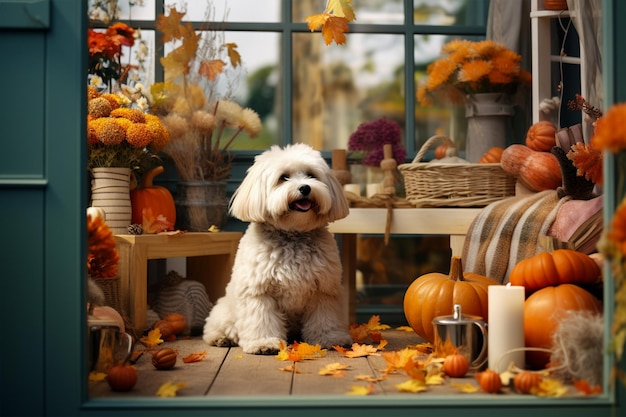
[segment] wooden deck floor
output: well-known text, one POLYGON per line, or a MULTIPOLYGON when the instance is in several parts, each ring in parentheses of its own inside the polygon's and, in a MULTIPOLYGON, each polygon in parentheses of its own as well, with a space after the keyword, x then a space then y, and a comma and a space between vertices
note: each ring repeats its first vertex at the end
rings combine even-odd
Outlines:
MULTIPOLYGON (((387 366, 384 357, 375 355, 350 359, 333 350, 328 350, 325 357, 295 363, 297 372, 288 372, 280 369, 295 364, 291 362, 282 361, 273 356, 262 356, 243 354, 240 347, 220 348, 206 345, 200 338, 190 338, 164 343, 158 347, 169 347, 177 350, 179 354, 177 365, 172 370, 158 370, 153 367, 150 354, 143 354, 136 363, 138 374, 138 382, 132 391, 121 393, 111 391, 106 381, 89 382, 90 397, 154 397, 162 384, 168 381, 176 383, 182 382, 186 385, 177 392, 177 397, 204 396, 332 395, 346 395, 356 386, 368 387, 371 383, 356 379, 360 374, 378 378, 387 366), (319 376, 319 371, 325 364, 340 363, 350 366, 343 377, 319 376), (194 363, 183 363, 182 358, 192 353, 207 350, 207 355, 203 361, 194 363)), ((371 395, 419 395, 398 391, 397 385, 409 379, 404 372, 397 372, 378 382, 372 383, 373 391, 371 395)), ((389 342, 384 351, 399 350, 422 341, 412 332, 396 330, 383 331, 383 337, 389 342)), ((459 389, 452 387, 452 383, 468 383, 478 386, 474 375, 470 373, 464 378, 448 379, 441 385, 429 386, 429 392, 436 394, 460 394, 459 389)), ((506 387, 503 392, 515 395, 506 387)))

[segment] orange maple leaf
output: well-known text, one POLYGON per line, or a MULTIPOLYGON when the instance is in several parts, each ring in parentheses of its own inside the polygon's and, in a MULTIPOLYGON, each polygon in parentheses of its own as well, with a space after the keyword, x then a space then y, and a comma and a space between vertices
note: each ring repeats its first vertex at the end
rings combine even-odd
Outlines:
POLYGON ((157 18, 157 29, 163 33, 161 40, 164 43, 177 39, 181 37, 181 29, 182 27, 181 22, 186 12, 178 12, 175 7, 169 9, 169 15, 160 14, 157 18))
POLYGON ((150 234, 154 234, 163 232, 171 229, 173 225, 166 217, 160 214, 155 217, 153 213, 151 208, 144 208, 142 211, 142 228, 144 233, 150 234))
POLYGON ((207 351, 203 351, 201 352, 194 352, 183 358, 183 362, 186 363, 200 362, 201 361, 206 357, 207 351))
POLYGON ((331 16, 327 13, 322 13, 324 14, 316 14, 308 16, 305 19, 310 30, 312 32, 319 29, 321 27, 322 27, 331 16))
POLYGON ((378 348, 371 345, 369 345, 354 343, 351 349, 347 349, 340 346, 333 346, 333 348, 344 356, 350 358, 354 358, 372 355, 378 355, 378 348))
POLYGON ((237 66, 241 64, 241 56, 237 50, 236 50, 238 46, 236 43, 225 43, 224 45, 227 49, 227 54, 228 54, 231 65, 236 68, 237 66))
POLYGON ((602 392, 602 388, 600 385, 596 385, 592 388, 587 380, 574 380, 573 383, 574 387, 586 395, 589 395, 598 394, 602 392))
POLYGON ((280 360, 298 362, 307 359, 312 359, 324 357, 327 351, 318 344, 312 345, 305 343, 294 342, 293 344, 287 345, 281 340, 279 353, 275 357, 280 360))
POLYGON ((218 75, 223 72, 223 68, 226 64, 225 62, 219 59, 208 61, 202 61, 199 68, 198 73, 204 76, 211 81, 215 81, 218 75))
POLYGON ((341 17, 330 16, 326 21, 322 28, 322 34, 326 45, 330 45, 334 41, 338 45, 343 45, 346 41, 346 37, 343 33, 349 32, 348 19, 341 17))

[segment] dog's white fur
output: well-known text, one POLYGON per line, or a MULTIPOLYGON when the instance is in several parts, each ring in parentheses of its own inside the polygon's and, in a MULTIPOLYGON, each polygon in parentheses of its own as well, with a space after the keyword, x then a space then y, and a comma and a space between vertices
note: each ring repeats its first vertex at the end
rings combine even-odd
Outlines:
POLYGON ((230 212, 234 217, 250 223, 240 242, 231 277, 225 296, 219 299, 206 320, 203 338, 210 345, 225 346, 240 345, 245 353, 258 354, 273 354, 279 350, 281 340, 286 342, 293 333, 299 334, 305 342, 328 348, 334 345, 348 345, 352 343, 341 305, 341 266, 337 244, 327 228, 328 223, 346 217, 350 209, 341 186, 319 152, 304 144, 293 144, 281 149, 278 145, 257 156, 231 201, 230 212))

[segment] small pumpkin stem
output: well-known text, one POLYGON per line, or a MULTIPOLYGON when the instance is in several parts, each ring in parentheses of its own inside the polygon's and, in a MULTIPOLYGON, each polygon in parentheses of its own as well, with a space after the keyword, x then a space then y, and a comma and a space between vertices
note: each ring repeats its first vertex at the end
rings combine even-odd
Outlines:
POLYGON ((142 180, 142 187, 145 188, 149 188, 153 187, 153 179, 158 175, 164 172, 164 167, 162 166, 158 166, 153 169, 145 173, 142 180))
POLYGON ((461 257, 457 256, 452 256, 451 261, 449 276, 450 279, 456 281, 465 281, 463 274, 462 262, 461 257))

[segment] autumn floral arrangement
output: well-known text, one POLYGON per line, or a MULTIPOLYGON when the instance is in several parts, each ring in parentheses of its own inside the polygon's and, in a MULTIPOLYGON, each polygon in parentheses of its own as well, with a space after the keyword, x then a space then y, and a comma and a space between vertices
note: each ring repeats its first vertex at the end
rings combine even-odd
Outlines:
POLYGON ((105 167, 124 167, 134 169, 140 169, 146 158, 150 158, 164 148, 170 141, 169 133, 165 126, 157 116, 149 114, 138 108, 130 107, 131 101, 122 94, 100 93, 92 86, 88 86, 88 112, 87 121, 88 133, 87 137, 88 145, 88 168, 105 167))
POLYGON ((441 52, 443 56, 429 65, 426 70, 427 76, 417 87, 417 99, 424 106, 432 105, 436 101, 463 103, 466 95, 480 93, 514 93, 519 85, 531 85, 531 74, 520 67, 522 57, 499 43, 489 40, 475 42, 462 39, 456 39, 444 45, 441 52))
POLYGON ((250 108, 243 108, 236 102, 219 97, 217 85, 228 64, 236 68, 241 61, 236 44, 222 42, 219 31, 211 31, 202 36, 197 34, 190 22, 181 23, 185 14, 172 7, 167 15, 158 15, 156 28, 163 33, 162 43, 172 42, 178 46, 161 59, 165 75, 164 82, 153 84, 150 89, 151 110, 161 118, 170 134, 171 140, 162 150, 173 160, 182 181, 201 180, 212 181, 229 178, 233 157, 229 150, 237 136, 243 131, 252 139, 261 132, 262 126, 258 114, 250 108))
POLYGON ((105 32, 95 30, 91 28, 88 29, 88 46, 89 50, 88 67, 89 80, 91 84, 99 85, 101 82, 108 91, 113 91, 113 82, 117 81, 121 83, 124 79, 131 67, 128 65, 122 65, 122 46, 131 47, 135 44, 136 31, 124 23, 119 22, 109 25, 105 32))
POLYGON ((350 136, 348 144, 348 150, 353 152, 362 154, 362 164, 368 166, 374 166, 378 167, 384 158, 383 146, 386 144, 391 144, 394 158, 398 164, 404 163, 406 152, 401 140, 401 133, 400 126, 394 121, 384 118, 380 118, 374 121, 361 123, 355 131, 350 136))

